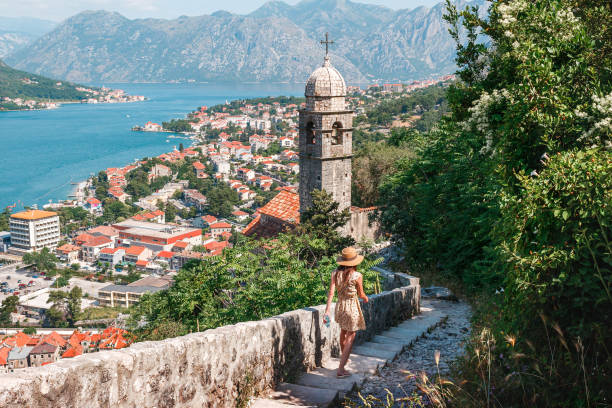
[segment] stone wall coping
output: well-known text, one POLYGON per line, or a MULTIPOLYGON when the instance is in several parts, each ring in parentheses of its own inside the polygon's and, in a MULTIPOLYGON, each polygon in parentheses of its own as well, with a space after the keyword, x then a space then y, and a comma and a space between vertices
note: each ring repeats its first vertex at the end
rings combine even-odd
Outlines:
MULTIPOLYGON (((124 407, 139 406, 174 407, 207 406, 231 406, 242 390, 247 388, 245 376, 252 375, 250 387, 257 392, 267 389, 284 380, 316 366, 339 352, 339 327, 334 323, 329 327, 324 326, 322 318, 326 305, 317 305, 287 312, 257 321, 248 321, 169 339, 136 343, 128 348, 88 353, 41 367, 21 369, 11 373, 0 374, 0 407, 124 407)), ((388 327, 419 311, 420 291, 417 278, 406 275, 409 283, 416 279, 416 284, 402 287, 369 296, 371 302, 362 305, 368 329, 358 333, 357 343, 371 338, 376 332, 388 327)))

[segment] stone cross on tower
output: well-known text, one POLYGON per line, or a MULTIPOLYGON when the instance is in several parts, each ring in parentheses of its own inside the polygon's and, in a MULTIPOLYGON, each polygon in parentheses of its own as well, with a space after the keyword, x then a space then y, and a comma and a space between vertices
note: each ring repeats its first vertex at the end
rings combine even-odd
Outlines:
POLYGON ((353 112, 346 107, 346 84, 340 73, 331 65, 328 53, 328 46, 333 43, 326 33, 326 39, 320 42, 326 46, 326 54, 323 64, 313 72, 307 82, 305 90, 306 108, 299 111, 299 151, 300 169, 299 182, 300 212, 303 212, 312 205, 312 190, 325 190, 332 195, 334 200, 338 202, 340 211, 351 207, 351 172, 353 112))
POLYGON ((326 56, 328 56, 328 51, 329 51, 328 47, 330 44, 334 44, 334 42, 333 40, 329 40, 329 34, 327 31, 325 34, 325 40, 321 40, 320 42, 321 44, 325 44, 326 56))

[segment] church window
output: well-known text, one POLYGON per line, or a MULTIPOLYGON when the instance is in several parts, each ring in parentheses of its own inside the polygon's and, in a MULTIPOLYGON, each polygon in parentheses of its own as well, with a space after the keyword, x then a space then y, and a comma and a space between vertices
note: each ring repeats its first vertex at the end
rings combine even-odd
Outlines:
POLYGON ((331 140, 331 144, 333 145, 337 145, 342 144, 342 124, 339 122, 335 122, 332 127, 331 140))
POLYGON ((316 138, 314 129, 314 125, 312 121, 310 121, 306 126, 306 133, 307 143, 310 144, 315 144, 316 142, 316 138))

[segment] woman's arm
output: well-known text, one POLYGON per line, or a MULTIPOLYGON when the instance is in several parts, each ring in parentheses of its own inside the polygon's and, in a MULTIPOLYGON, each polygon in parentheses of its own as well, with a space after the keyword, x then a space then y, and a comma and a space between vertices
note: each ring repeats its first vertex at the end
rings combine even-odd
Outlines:
POLYGON ((335 278, 337 271, 332 272, 332 273, 329 290, 328 295, 327 303, 325 313, 325 315, 329 315, 330 310, 332 301, 333 299, 335 288, 335 278))
POLYGON ((363 289, 363 279, 361 274, 359 274, 359 276, 356 281, 357 283, 357 285, 356 286, 359 298, 360 298, 366 303, 370 302, 369 301, 369 300, 365 293, 363 289))

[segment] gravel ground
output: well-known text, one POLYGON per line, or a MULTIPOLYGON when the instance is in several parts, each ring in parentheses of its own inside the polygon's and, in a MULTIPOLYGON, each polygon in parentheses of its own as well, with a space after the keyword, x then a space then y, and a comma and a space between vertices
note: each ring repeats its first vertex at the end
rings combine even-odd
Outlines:
MULTIPOLYGON (((423 371, 432 379, 437 376, 437 369, 434 357, 435 350, 440 350, 440 359, 439 366, 441 377, 445 376, 449 370, 448 364, 454 360, 463 353, 464 349, 463 343, 469 334, 470 328, 471 307, 466 303, 461 301, 457 302, 442 300, 431 300, 432 306, 448 315, 448 318, 429 333, 415 342, 413 346, 406 350, 387 366, 381 369, 377 375, 372 376, 366 380, 360 392, 362 396, 372 396, 382 401, 386 400, 387 395, 386 388, 390 391, 396 399, 409 396, 416 390, 415 379, 406 379, 408 371, 417 375, 423 371)), ((347 395, 345 406, 362 406, 357 391, 347 395)), ((374 407, 387 405, 377 403, 372 403, 374 407)), ((396 402, 395 407, 400 407, 402 403, 396 402)))

